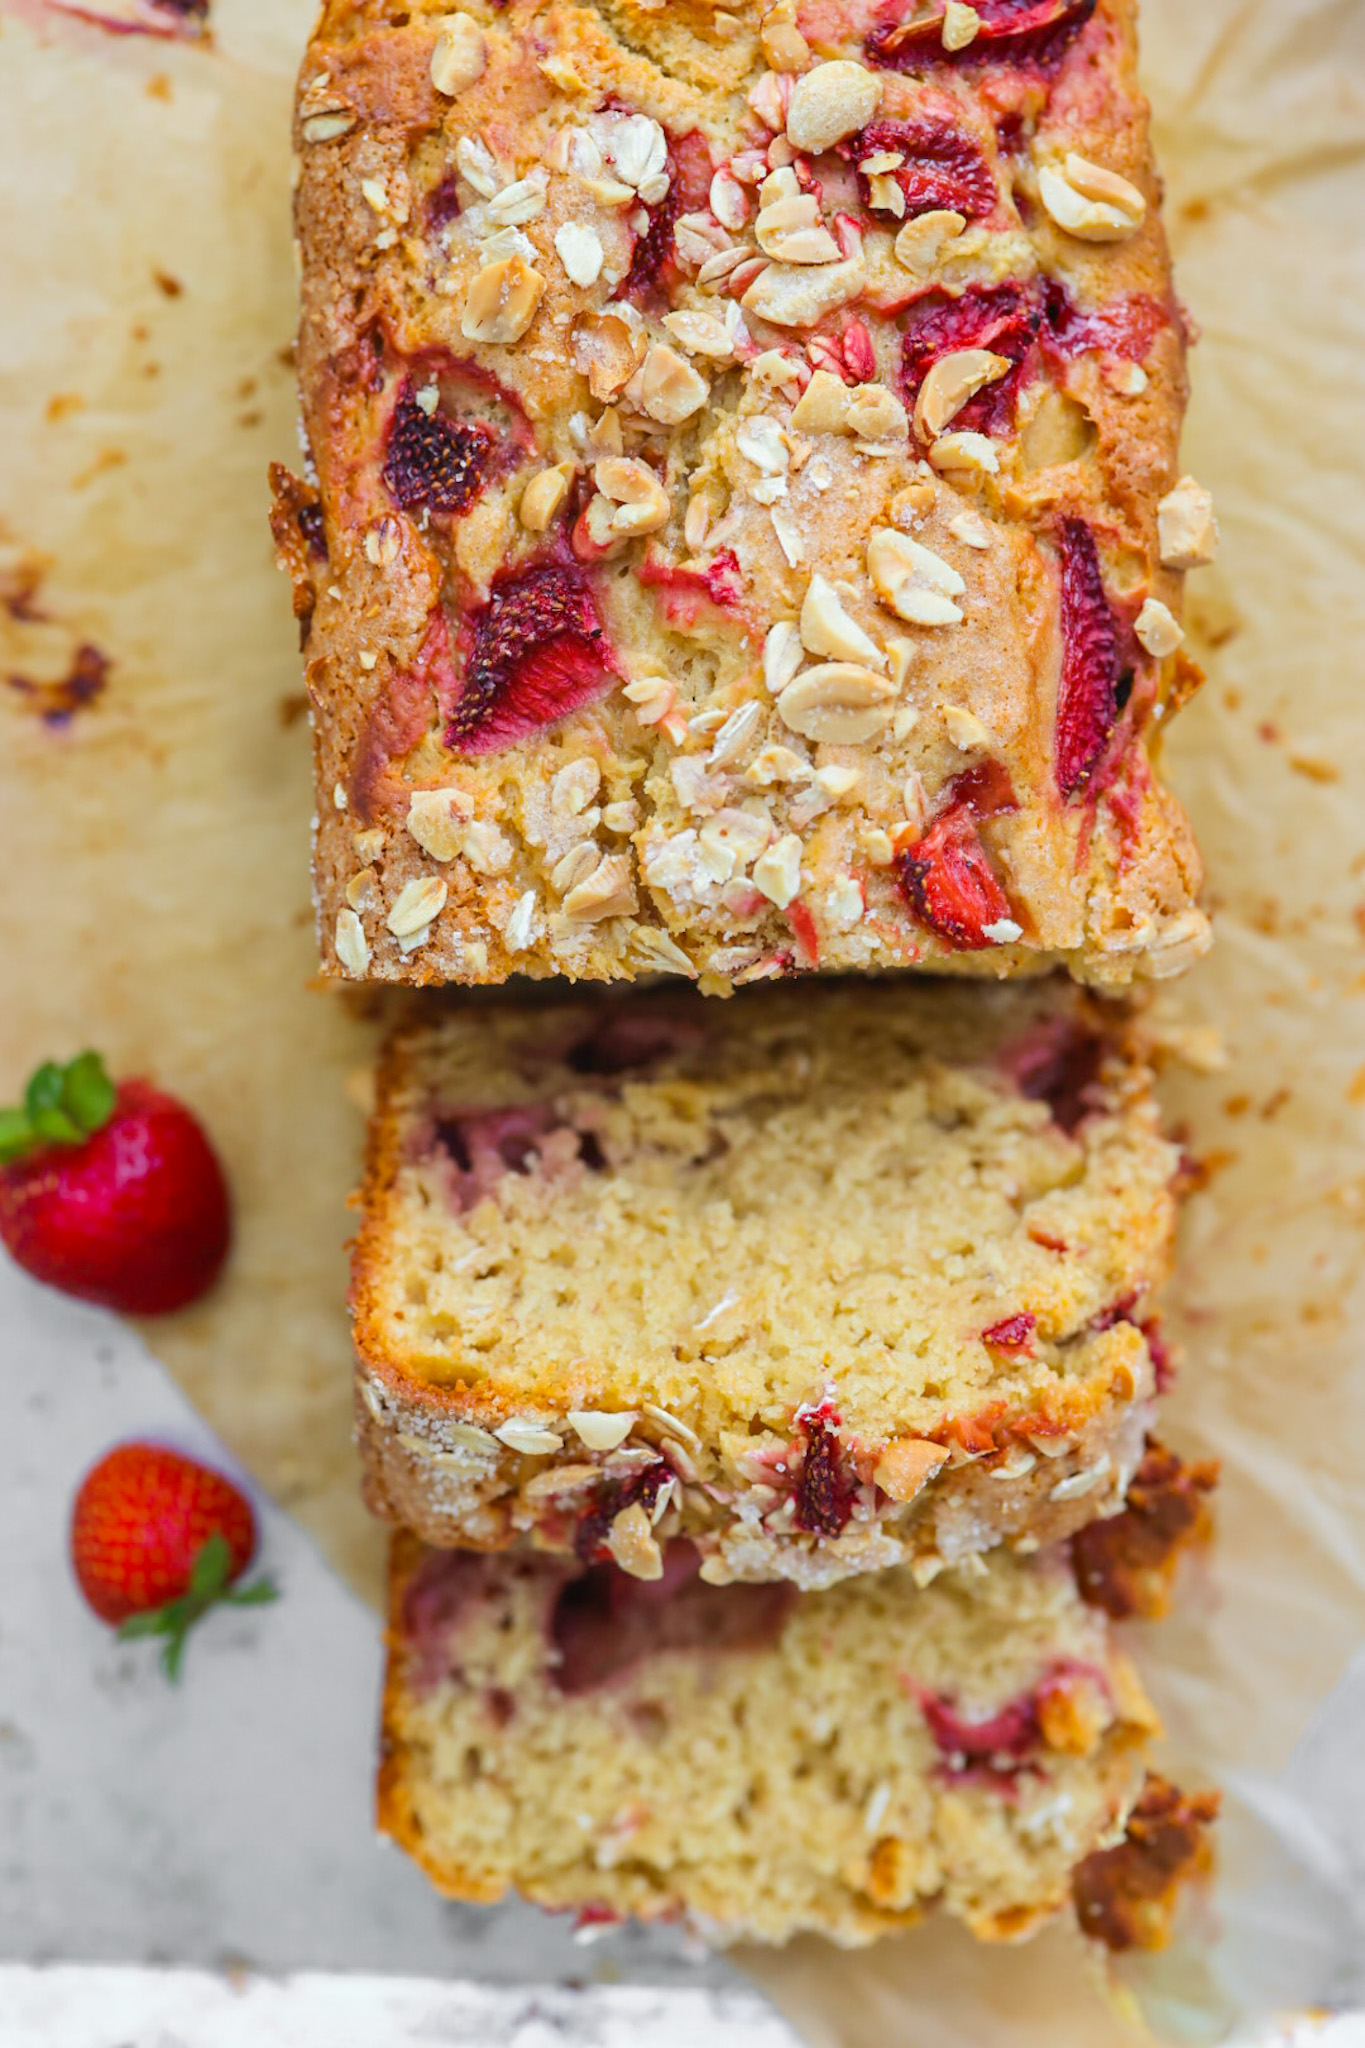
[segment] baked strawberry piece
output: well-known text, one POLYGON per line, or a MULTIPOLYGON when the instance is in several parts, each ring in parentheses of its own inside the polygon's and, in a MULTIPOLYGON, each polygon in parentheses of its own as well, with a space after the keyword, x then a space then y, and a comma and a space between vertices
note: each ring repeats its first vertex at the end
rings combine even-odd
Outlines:
POLYGON ((672 1536, 695 1542, 705 1582, 786 1580, 807 1588, 905 1563, 924 1581, 971 1552, 1059 1538, 1120 1506, 1168 1360, 1152 1319, 1170 1254, 1180 1155, 1160 1134, 1142 1042, 1128 1021, 1058 986, 1040 989, 817 988, 753 990, 725 1005, 692 994, 438 1010, 403 1027, 383 1055, 353 1272, 359 1436, 369 1505, 438 1544, 495 1547, 521 1542, 653 1580, 672 1536))
POLYGON ((48 1062, 32 1076, 21 1106, 0 1113, 0 1237, 15 1260, 37 1279, 82 1299, 132 1315, 160 1315, 186 1306, 212 1287, 227 1255, 231 1231, 229 1194, 222 1167, 201 1124, 181 1102, 141 1079, 113 1084, 97 1054, 84 1053, 64 1067, 48 1062))
POLYGON ((702 40, 669 8, 630 21, 514 0, 493 19, 457 12, 374 26, 352 0, 328 0, 303 66, 298 103, 303 314, 298 350, 310 480, 276 472, 275 536, 304 626, 317 767, 316 893, 325 970, 355 980, 476 983, 527 975, 618 981, 669 972, 715 992, 788 975, 915 968, 1004 978, 1054 965, 1105 989, 1179 972, 1208 945, 1199 862, 1184 817, 1156 775, 1157 742, 1200 677, 1182 649, 1182 580, 1217 544, 1210 499, 1178 464, 1187 329, 1171 283, 1136 61, 1133 0, 1004 0, 840 11, 777 0, 753 36, 702 40), (990 808, 962 794, 970 779, 1012 792, 990 808), (301 532, 321 515, 325 557, 301 532))
POLYGON ((1159 1938, 1179 1879, 1196 1863, 1215 1803, 1144 1783, 1143 1747, 1157 1720, 1101 1613, 1083 1605, 1063 1559, 995 1560, 922 1590, 904 1569, 799 1597, 778 1586, 710 1586, 685 1545, 669 1547, 657 1581, 632 1580, 615 1565, 431 1551, 404 1533, 393 1543, 379 1822, 452 1897, 492 1902, 510 1889, 594 1927, 623 1919, 695 1918, 711 1941, 780 1941, 809 1930, 854 1947, 939 1910, 984 1940, 1018 1940, 1079 1901, 1085 1928, 1125 1946, 1159 1938), (1111 1845, 1134 1816, 1127 1857, 1111 1845))

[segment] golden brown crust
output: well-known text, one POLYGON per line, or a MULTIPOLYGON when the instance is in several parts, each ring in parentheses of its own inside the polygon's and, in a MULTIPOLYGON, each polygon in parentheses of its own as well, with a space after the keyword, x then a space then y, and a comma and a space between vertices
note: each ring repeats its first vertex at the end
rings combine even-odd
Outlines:
MULTIPOLYGON (((1197 857, 1183 816, 1150 772, 1160 717, 1177 707, 1191 674, 1161 636, 1133 637, 1145 600, 1178 614, 1182 571, 1162 564, 1155 507, 1173 485, 1186 371, 1134 58, 1132 0, 1103 0, 1056 61, 871 68, 879 123, 926 124, 967 159, 973 221, 913 270, 892 252, 902 222, 835 148, 804 158, 778 132, 799 74, 768 69, 757 10, 614 8, 531 0, 463 15, 479 75, 441 93, 430 69, 444 16, 334 2, 308 51, 300 88, 301 385, 330 551, 308 642, 308 686, 316 709, 318 930, 328 972, 417 983, 498 981, 513 973, 614 979, 671 970, 714 986, 812 968, 926 966, 1005 976, 1059 961, 1098 984, 1176 971, 1206 945, 1197 857), (932 416, 906 427, 920 384, 902 362, 904 335, 929 303, 971 307, 1016 290, 1039 334, 1009 419, 992 422, 982 470, 930 466, 932 416), (513 721, 491 749, 470 652, 510 575, 544 563, 571 574, 603 631, 588 699, 558 720, 513 721), (1124 665, 1118 693, 1072 787, 1055 741, 1064 646, 1088 629, 1063 617, 1062 564, 1075 525, 1092 534, 1124 665), (844 300, 802 326, 778 324, 751 275, 782 242, 769 225, 755 243, 756 161, 816 166, 824 226, 855 250, 828 264, 774 264, 784 287, 849 271, 844 300), (494 429, 478 492, 449 515, 404 502, 383 473, 395 411, 417 392, 446 418, 494 429), (802 616, 816 563, 855 633, 881 709, 831 726, 826 705, 827 629, 806 628, 802 700, 761 677, 769 629, 802 616), (881 531, 904 534, 945 564, 956 624, 893 611, 868 549, 881 531), (995 878, 966 923, 904 866, 963 805, 975 857, 995 878), (1076 158, 1120 179, 1119 240, 1085 240, 1049 216, 1076 158), (627 542, 610 530, 616 441, 628 461, 652 464, 668 504, 664 523, 627 542), (875 394, 876 440, 792 415, 800 383, 813 373, 875 394), (469 308, 476 280, 499 262, 540 281, 525 331, 503 340, 469 308), (625 107, 649 125, 667 161, 624 188, 614 124, 625 107), (542 531, 525 490, 555 464, 573 481, 542 531), (637 289, 630 266, 651 232, 668 247, 660 284, 637 289), (698 280, 709 254, 750 253, 735 289, 698 280)), ((813 66, 860 59, 876 12, 809 1, 798 12, 813 66)))
POLYGON ((1073 1895, 1082 1932, 1118 1954, 1132 1949, 1153 1950, 1166 1946, 1183 1886, 1207 1874, 1213 1863, 1211 1831, 1219 1813, 1220 1796, 1212 1791, 1186 1795, 1153 1773, 1128 1819, 1124 1839, 1113 1847, 1095 1853, 1080 1864, 1073 1877, 1073 1895))
POLYGON ((1149 1439, 1141 1462, 1130 1483, 1124 1510, 1111 1518, 1094 1522, 1074 1536, 1073 1555, 1081 1596, 1117 1620, 1133 1618, 1156 1619, 1166 1612, 1179 1559, 1184 1550, 1209 1539, 1212 1532, 1211 1496, 1220 1476, 1216 1459, 1188 1463, 1155 1439, 1149 1439))

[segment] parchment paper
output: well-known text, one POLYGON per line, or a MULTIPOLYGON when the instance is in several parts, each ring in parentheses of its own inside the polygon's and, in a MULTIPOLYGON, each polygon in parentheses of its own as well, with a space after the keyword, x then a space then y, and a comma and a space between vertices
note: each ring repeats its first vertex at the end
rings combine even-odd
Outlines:
MULTIPOLYGON (((231 1275, 213 1300, 149 1337, 211 1422, 354 1582, 373 1593, 381 1544, 357 1505, 349 1433, 343 1198, 354 1177, 373 1020, 309 984, 308 762, 293 625, 265 532, 265 462, 293 445, 287 129, 292 74, 310 23, 310 0, 216 0, 211 47, 119 37, 0 0, 0 597, 0 844, 0 1088, 11 1096, 36 1059, 98 1041, 119 1067, 150 1070, 199 1106, 224 1151, 239 1205, 231 1275), (12 686, 10 676, 97 692, 62 725, 62 693, 12 686)), ((1365 502, 1365 7, 1357 0, 1147 0, 1144 44, 1181 288, 1201 326, 1186 463, 1215 492, 1225 543, 1218 567, 1190 580, 1193 643, 1212 680, 1174 729, 1168 768, 1197 821, 1210 873, 1219 945, 1162 1003, 1172 1020, 1222 1033, 1226 1070, 1169 1077, 1168 1101, 1211 1177, 1189 1212, 1175 1320, 1189 1359, 1166 1426, 1181 1446, 1225 1460, 1217 1556, 1188 1576, 1179 1613, 1137 1645, 1169 1725, 1171 1768, 1231 1791, 1215 1914, 1134 1982, 1159 2029, 1215 2040, 1238 2008, 1364 1994, 1362 1930, 1365 1676, 1340 1682, 1365 1631, 1365 1148, 1365 502)), ((754 1968, 815 2041, 1096 2047, 1126 2037, 1065 1932, 1002 1956, 935 1927, 849 1960, 812 1941, 754 1968)))

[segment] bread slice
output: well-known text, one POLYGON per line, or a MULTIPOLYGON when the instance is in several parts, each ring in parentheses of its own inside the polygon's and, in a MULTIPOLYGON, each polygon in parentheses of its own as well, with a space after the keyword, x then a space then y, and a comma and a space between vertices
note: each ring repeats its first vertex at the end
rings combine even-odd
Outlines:
MULTIPOLYGON (((901 1568, 801 1597, 786 1585, 707 1585, 688 1546, 670 1547, 661 1580, 643 1585, 609 1563, 586 1567, 521 1552, 487 1556, 427 1549, 405 1532, 393 1542, 388 1666, 379 1788, 379 1824, 452 1896, 491 1902, 513 1887, 540 1904, 594 1921, 688 1917, 712 1938, 780 1941, 808 1929, 856 1946, 940 1907, 988 1940, 1018 1940, 1068 1904, 1077 1865, 1120 1837, 1143 1782, 1142 1745, 1156 1721, 1133 1671, 1111 1642, 1107 1617, 1082 1603, 1064 1551, 1022 1561, 999 1552, 982 1568, 946 1574, 925 1591, 901 1568)), ((1086 1897, 1092 1915, 1115 1920, 1121 1871, 1103 1872, 1086 1897)))
POLYGON ((1140 1040, 1127 1015, 1067 986, 862 985, 749 990, 729 1003, 639 993, 617 1002, 447 1002, 402 1027, 383 1055, 353 1271, 359 1430, 369 1505, 435 1543, 495 1548, 523 1536, 588 1562, 606 1554, 645 1579, 660 1571, 660 1545, 679 1533, 698 1543, 707 1581, 790 1579, 806 1588, 904 1562, 921 1578, 1003 1540, 1031 1549, 1121 1505, 1166 1358, 1151 1313, 1171 1253, 1178 1153, 1161 1135, 1140 1040))

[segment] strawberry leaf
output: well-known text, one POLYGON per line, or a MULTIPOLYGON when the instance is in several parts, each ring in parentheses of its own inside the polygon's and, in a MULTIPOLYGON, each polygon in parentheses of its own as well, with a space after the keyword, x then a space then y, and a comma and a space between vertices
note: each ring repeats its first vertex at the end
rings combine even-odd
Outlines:
POLYGON ((206 1539, 193 1560, 188 1591, 160 1607, 127 1617, 117 1628, 118 1640, 130 1640, 161 1636, 166 1638, 161 1657, 162 1670, 172 1683, 178 1682, 190 1631, 212 1607, 223 1605, 251 1607, 269 1604, 279 1597, 275 1583, 266 1577, 240 1588, 231 1585, 232 1551, 223 1533, 216 1531, 206 1539))
POLYGON ((29 1079, 21 1107, 0 1110, 0 1167, 13 1162, 46 1145, 78 1146, 111 1119, 118 1094, 98 1053, 87 1050, 64 1067, 53 1061, 44 1062, 29 1079))

